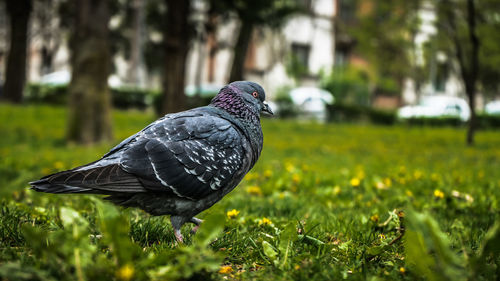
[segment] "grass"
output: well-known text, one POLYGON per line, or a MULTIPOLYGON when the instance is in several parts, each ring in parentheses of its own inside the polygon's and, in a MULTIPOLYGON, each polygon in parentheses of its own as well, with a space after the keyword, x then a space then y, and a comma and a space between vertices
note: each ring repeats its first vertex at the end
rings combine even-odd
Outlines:
MULTIPOLYGON (((181 280, 189 279, 303 280, 493 280, 500 276, 499 254, 500 142, 500 131, 479 132, 476 147, 465 147, 464 142, 465 133, 462 129, 440 128, 381 127, 362 125, 331 124, 327 125, 276 120, 263 120, 265 143, 260 160, 239 186, 215 206, 201 214, 205 221, 197 235, 189 235, 190 226, 183 227, 187 245, 177 246, 168 218, 149 216, 141 211, 117 208, 93 196, 53 195, 41 194, 27 190, 27 182, 47 174, 92 161, 110 149, 113 143, 84 148, 64 141, 66 111, 61 107, 38 106, 17 107, 0 105, 0 252, 0 276, 5 280, 181 280)), ((114 112, 115 143, 142 128, 154 119, 154 115, 141 112, 114 112)))

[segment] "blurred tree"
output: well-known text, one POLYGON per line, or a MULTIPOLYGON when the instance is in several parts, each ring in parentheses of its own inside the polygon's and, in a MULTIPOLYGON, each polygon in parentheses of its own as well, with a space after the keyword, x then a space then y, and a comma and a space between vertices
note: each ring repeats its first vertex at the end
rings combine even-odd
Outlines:
POLYGON ((4 93, 5 94, 1 97, 9 102, 18 103, 22 102, 23 96, 23 92, 26 76, 27 40, 28 42, 28 24, 32 8, 32 4, 31 0, 6 0, 6 8, 10 21, 10 45, 7 60, 4 93))
POLYGON ((191 1, 187 0, 183 1, 169 0, 164 0, 167 6, 166 23, 163 30, 164 43, 164 65, 162 81, 163 89, 163 100, 162 113, 167 113, 180 111, 185 109, 186 105, 186 97, 184 92, 185 84, 185 78, 186 60, 190 41, 193 36, 193 32, 191 24, 189 20, 191 1))
POLYGON ((500 2, 496 0, 482 0, 478 5, 477 12, 479 10, 477 32, 481 42, 479 50, 479 65, 480 63, 479 75, 481 90, 489 99, 500 93, 500 40, 500 2))
POLYGON ((223 14, 229 11, 234 12, 240 20, 240 27, 237 39, 234 46, 233 61, 230 73, 229 82, 243 80, 244 63, 253 32, 255 27, 262 27, 264 26, 276 28, 282 25, 290 15, 300 12, 305 12, 303 1, 293 0, 224 0, 219 2, 217 11, 223 14))
POLYGON ((40 66, 40 75, 44 75, 53 72, 53 62, 55 55, 61 44, 62 39, 61 30, 58 25, 57 9, 59 8, 60 0, 39 0, 34 2, 31 28, 30 32, 32 37, 36 37, 40 43, 39 53, 41 61, 40 66))
POLYGON ((417 66, 412 59, 411 52, 414 48, 414 38, 418 28, 418 13, 420 1, 416 0, 403 1, 395 0, 380 1, 368 0, 356 0, 356 17, 353 21, 340 23, 354 38, 355 45, 354 53, 367 61, 371 80, 374 85, 373 90, 377 93, 394 95, 400 93, 402 88, 404 79, 411 76, 418 81, 422 80, 416 68, 417 66))
MULTIPOLYGON (((485 40, 487 42, 490 34, 483 34, 482 38, 479 37, 478 30, 479 23, 488 27, 488 18, 484 16, 492 11, 478 9, 476 0, 436 0, 435 3, 438 14, 438 34, 435 38, 437 41, 440 49, 446 51, 450 57, 454 58, 458 65, 458 71, 464 85, 469 104, 471 115, 468 124, 468 128, 466 136, 466 143, 471 146, 474 142, 474 134, 477 128, 476 105, 476 94, 478 90, 478 84, 480 76, 480 51, 481 41, 485 40), (481 23, 477 22, 480 17, 484 21, 481 23)), ((499 10, 497 4, 496 15, 489 21, 498 22, 497 18, 499 10)), ((496 52, 500 52, 500 47, 496 46, 496 52)))
POLYGON ((77 0, 72 3, 74 16, 73 29, 70 40, 72 77, 69 87, 70 100, 69 104, 70 108, 69 119, 68 138, 79 143, 88 144, 111 139, 111 99, 107 82, 110 71, 111 63, 108 25, 109 19, 109 2, 104 0, 77 0))

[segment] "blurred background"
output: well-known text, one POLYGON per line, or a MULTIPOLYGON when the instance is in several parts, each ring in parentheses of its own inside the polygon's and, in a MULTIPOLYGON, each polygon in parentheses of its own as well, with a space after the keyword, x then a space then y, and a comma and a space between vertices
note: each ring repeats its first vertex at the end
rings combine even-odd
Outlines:
POLYGON ((158 114, 178 111, 208 103, 221 87, 232 81, 247 80, 258 82, 265 88, 271 104, 281 118, 295 117, 327 121, 370 122, 388 124, 403 123, 460 126, 468 121, 467 143, 473 143, 474 131, 480 127, 499 127, 500 101, 500 4, 493 0, 416 0, 404 1, 390 0, 382 2, 370 0, 281 0, 235 1, 196 0, 186 1, 134 0, 92 1, 38 0, 5 0, 0 2, 0 98, 11 103, 45 103, 69 106, 68 138, 85 144, 111 138, 110 108, 153 110, 158 114))
POLYGON ((500 279, 500 24, 500 0, 53 0, 0 0, 0 280, 423 280, 494 280, 500 279), (221 87, 234 80, 249 80, 261 83, 277 117, 261 119, 265 144, 257 164, 235 190, 199 217, 206 220, 196 235, 190 235, 191 225, 182 228, 187 246, 178 248, 168 217, 154 217, 136 209, 117 208, 90 195, 50 195, 29 190, 28 182, 96 160, 117 143, 140 130, 163 114, 208 104, 221 87))

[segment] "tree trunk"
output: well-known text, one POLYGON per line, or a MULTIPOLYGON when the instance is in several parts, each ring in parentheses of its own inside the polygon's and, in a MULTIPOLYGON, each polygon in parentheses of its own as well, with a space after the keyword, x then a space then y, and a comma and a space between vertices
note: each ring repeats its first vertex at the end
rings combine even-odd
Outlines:
POLYGON ((84 144, 88 144, 111 139, 111 99, 107 81, 111 64, 108 31, 109 12, 108 7, 108 1, 102 0, 78 0, 74 2, 75 12, 74 32, 71 37, 70 46, 71 50, 72 78, 69 86, 70 106, 69 114, 68 135, 69 140, 75 141, 84 144))
POLYGON ((143 56, 143 35, 145 32, 145 8, 145 0, 135 0, 132 2, 133 10, 133 34, 130 39, 131 48, 131 52, 128 71, 127 76, 128 81, 136 86, 143 87, 145 86, 145 74, 143 56))
POLYGON ((250 22, 242 21, 240 30, 236 44, 234 48, 234 56, 229 79, 229 82, 238 81, 243 80, 244 65, 248 48, 250 42, 253 29, 253 26, 250 22))
POLYGON ((476 16, 475 5, 474 0, 467 0, 467 19, 469 38, 471 46, 470 61, 470 69, 466 72, 468 77, 464 77, 466 91, 469 101, 469 105, 471 113, 470 120, 469 120, 467 133, 466 142, 469 146, 474 144, 474 134, 477 128, 476 114, 475 109, 476 85, 478 75, 479 67, 479 39, 476 33, 476 16))
POLYGON ((208 82, 213 83, 215 78, 216 55, 218 50, 216 34, 217 26, 217 15, 213 10, 209 10, 208 16, 208 20, 206 26, 207 37, 208 53, 209 58, 208 59, 208 82))
POLYGON ((181 1, 171 0, 165 0, 167 5, 167 25, 164 32, 165 52, 165 62, 163 78, 163 95, 162 114, 176 112, 186 109, 185 82, 185 78, 186 60, 189 47, 189 41, 191 37, 191 30, 188 18, 190 10, 190 0, 181 1))
POLYGON ((32 4, 31 0, 6 0, 6 7, 10 20, 10 47, 8 55, 6 70, 6 77, 4 91, 4 96, 1 98, 14 103, 21 103, 23 98, 23 92, 26 76, 27 43, 28 25, 30 15, 32 8, 32 4))

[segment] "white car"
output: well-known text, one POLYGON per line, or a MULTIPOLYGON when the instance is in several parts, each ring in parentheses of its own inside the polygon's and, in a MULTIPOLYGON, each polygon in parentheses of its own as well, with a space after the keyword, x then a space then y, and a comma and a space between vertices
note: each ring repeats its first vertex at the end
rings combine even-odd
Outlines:
MULTIPOLYGON (((60 70, 62 71, 58 71, 47 74, 41 77, 39 82, 42 84, 53 85, 62 85, 69 84, 71 79, 71 72, 67 70, 60 70)), ((124 84, 118 76, 113 74, 108 77, 108 85, 111 87, 116 88, 124 85, 124 84)))
POLYGON ((289 95, 293 103, 298 109, 300 114, 305 117, 309 117, 321 121, 326 121, 327 115, 327 105, 334 104, 334 99, 333 95, 329 92, 323 89, 312 87, 298 87, 300 88, 295 88, 290 91, 289 95))
POLYGON ((398 111, 398 117, 404 119, 423 117, 458 117, 465 122, 470 118, 470 110, 467 102, 462 98, 446 96, 439 96, 429 96, 423 97, 418 105, 401 107, 398 111))
POLYGON ((487 114, 494 115, 500 115, 500 100, 498 100, 490 102, 485 105, 485 111, 487 114))

